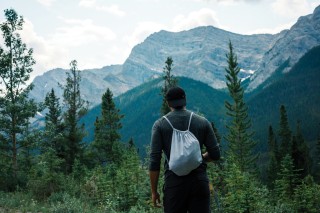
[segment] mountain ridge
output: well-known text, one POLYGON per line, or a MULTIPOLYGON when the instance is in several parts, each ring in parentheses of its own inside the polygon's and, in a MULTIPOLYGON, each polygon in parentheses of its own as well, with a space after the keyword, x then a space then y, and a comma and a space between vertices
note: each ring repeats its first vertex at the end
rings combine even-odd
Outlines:
MULTIPOLYGON (((211 26, 195 28, 187 31, 177 32, 160 31, 160 32, 151 34, 144 42, 135 46, 124 64, 108 66, 98 69, 89 69, 81 71, 82 81, 80 87, 82 96, 91 103, 91 107, 99 103, 99 98, 108 87, 114 92, 115 97, 141 84, 161 76, 165 61, 167 57, 171 56, 174 62, 173 67, 173 75, 190 77, 204 82, 215 88, 222 88, 226 86, 223 81, 224 77, 224 68, 226 65, 225 55, 228 50, 228 38, 232 38, 239 57, 239 62, 243 67, 242 77, 247 77, 251 74, 246 71, 257 69, 258 62, 264 53, 275 40, 284 33, 273 35, 269 34, 251 35, 241 35, 216 28, 211 26)), ((57 95, 61 98, 62 92, 58 85, 65 83, 65 75, 62 75, 61 69, 54 69, 36 77, 33 82, 35 86, 34 90, 30 92, 30 97, 39 102, 44 100, 46 94, 54 87, 57 95), (53 74, 57 72, 58 77, 53 74)), ((62 70, 65 72, 69 70, 62 70)))
POLYGON ((287 31, 284 36, 279 39, 269 51, 267 51, 263 57, 262 62, 259 69, 251 76, 250 82, 247 89, 249 93, 250 92, 262 85, 262 87, 267 86, 263 83, 265 83, 267 79, 271 77, 279 67, 283 67, 280 73, 285 73, 289 71, 298 60, 306 53, 315 46, 320 45, 320 6, 315 8, 314 13, 304 16, 300 17, 296 23, 287 31))

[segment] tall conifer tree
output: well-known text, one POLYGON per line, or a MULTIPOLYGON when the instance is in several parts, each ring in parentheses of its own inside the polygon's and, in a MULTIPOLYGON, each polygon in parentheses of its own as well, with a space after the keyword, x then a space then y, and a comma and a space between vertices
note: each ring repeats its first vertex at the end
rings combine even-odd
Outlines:
POLYGON ((277 178, 277 174, 279 167, 278 152, 278 148, 274 132, 272 127, 270 124, 269 129, 268 141, 269 153, 269 163, 267 171, 268 180, 268 184, 270 188, 272 188, 274 187, 274 183, 277 178))
POLYGON ((292 156, 295 169, 297 169, 301 179, 302 179, 307 176, 311 172, 311 168, 312 160, 311 160, 308 146, 305 141, 302 134, 300 121, 297 121, 296 134, 293 138, 292 143, 292 156))
POLYGON ((173 60, 171 57, 168 57, 165 63, 166 64, 164 68, 163 69, 163 77, 164 81, 163 86, 161 89, 161 94, 163 98, 161 109, 161 114, 164 115, 171 111, 167 104, 165 97, 166 94, 169 89, 175 86, 177 86, 178 82, 177 78, 174 77, 171 72, 172 72, 173 60))
POLYGON ((123 127, 120 121, 123 117, 123 115, 120 115, 120 110, 116 108, 115 104, 113 100, 113 95, 109 87, 106 92, 103 94, 102 99, 101 114, 101 118, 97 118, 95 124, 95 141, 93 142, 93 146, 97 153, 98 161, 101 163, 107 162, 112 163, 118 163, 120 152, 119 148, 119 144, 121 137, 118 131, 123 127))
POLYGON ((46 95, 44 104, 48 109, 48 111, 45 116, 45 122, 44 141, 42 145, 42 149, 44 153, 48 150, 46 149, 52 149, 59 158, 64 158, 65 151, 66 149, 65 144, 63 144, 63 140, 64 126, 62 119, 62 109, 60 105, 59 99, 55 94, 54 90, 53 88, 50 92, 46 95))
POLYGON ((240 68, 238 67, 237 58, 233 51, 233 47, 231 41, 229 43, 229 53, 225 56, 227 56, 228 67, 226 69, 227 88, 232 99, 232 102, 225 101, 225 106, 227 109, 227 115, 231 117, 231 123, 227 125, 228 133, 225 138, 228 143, 228 147, 227 156, 231 161, 237 164, 241 171, 249 171, 255 167, 255 161, 258 155, 253 153, 256 145, 256 142, 252 140, 253 132, 250 132, 251 120, 249 119, 247 111, 248 109, 244 101, 244 90, 241 86, 241 81, 238 77, 238 75, 240 68))
POLYGON ((279 135, 281 144, 280 145, 280 160, 282 160, 282 158, 288 154, 291 156, 291 150, 292 146, 291 141, 292 140, 291 131, 289 126, 287 114, 286 109, 284 105, 281 105, 280 110, 280 124, 279 135))
POLYGON ((78 123, 82 117, 86 114, 87 110, 87 102, 81 98, 80 90, 80 86, 81 78, 80 73, 77 67, 77 61, 73 60, 70 64, 70 72, 67 72, 67 79, 66 85, 62 86, 63 90, 63 100, 66 107, 66 111, 63 115, 66 131, 65 132, 65 142, 66 150, 65 157, 66 169, 66 173, 71 173, 76 158, 81 159, 83 154, 83 145, 82 140, 85 135, 84 130, 84 125, 79 125, 78 123))
POLYGON ((291 200, 293 196, 295 187, 296 187, 298 180, 297 170, 294 167, 292 158, 288 153, 287 155, 283 157, 281 161, 280 168, 277 174, 277 179, 275 182, 275 191, 277 195, 280 200, 280 202, 282 201, 291 202, 291 200))
POLYGON ((0 87, 0 93, 2 93, 0 97, 0 149, 0 167, 2 167, 0 177, 6 176, 11 181, 16 182, 19 169, 19 164, 18 160, 19 150, 24 147, 31 145, 27 143, 21 144, 29 141, 24 138, 26 130, 28 132, 29 119, 35 115, 38 107, 34 101, 28 98, 28 94, 33 89, 33 84, 27 85, 30 75, 33 70, 32 67, 35 63, 32 55, 34 50, 28 49, 21 39, 19 32, 23 29, 24 20, 21 15, 19 17, 15 10, 11 9, 4 10, 6 20, 0 24, 0 28, 3 36, 4 44, 0 46, 0 82, 2 89, 0 87))

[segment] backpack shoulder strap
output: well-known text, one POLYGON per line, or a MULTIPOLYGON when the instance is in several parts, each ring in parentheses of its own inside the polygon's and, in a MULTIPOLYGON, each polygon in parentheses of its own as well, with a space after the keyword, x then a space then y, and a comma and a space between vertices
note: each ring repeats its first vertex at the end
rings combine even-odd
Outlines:
POLYGON ((188 132, 190 127, 190 126, 193 113, 192 111, 191 113, 188 126, 188 132))
POLYGON ((172 128, 175 129, 169 120, 166 116, 163 116, 163 118, 165 118, 172 128))

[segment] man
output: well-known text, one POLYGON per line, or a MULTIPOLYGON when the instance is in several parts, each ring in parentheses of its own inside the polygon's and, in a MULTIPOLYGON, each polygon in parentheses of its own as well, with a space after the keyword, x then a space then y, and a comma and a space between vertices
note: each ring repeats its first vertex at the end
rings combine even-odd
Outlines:
POLYGON ((192 116, 190 111, 186 109, 186 95, 184 90, 179 87, 173 87, 166 93, 166 100, 171 110, 166 116, 159 119, 155 122, 152 129, 151 145, 150 162, 149 169, 152 197, 152 201, 155 207, 161 207, 160 202, 160 196, 158 192, 158 184, 160 169, 160 163, 163 151, 166 157, 165 164, 165 182, 163 188, 164 195, 163 198, 164 213, 205 213, 210 212, 210 199, 209 182, 206 171, 206 162, 220 159, 220 152, 218 144, 210 122, 206 118, 193 114, 192 116), (205 145, 206 151, 202 156, 202 162, 199 167, 193 170, 187 175, 179 176, 169 169, 168 161, 170 161, 171 139, 172 141, 173 128, 183 131, 187 130, 189 126, 189 131, 194 134, 198 140, 201 148, 205 145))

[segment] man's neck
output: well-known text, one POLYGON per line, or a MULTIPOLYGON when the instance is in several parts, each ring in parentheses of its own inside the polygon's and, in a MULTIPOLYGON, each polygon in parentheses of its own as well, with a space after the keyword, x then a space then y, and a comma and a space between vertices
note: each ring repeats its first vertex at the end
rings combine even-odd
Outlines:
POLYGON ((171 112, 172 111, 177 111, 186 110, 186 106, 183 106, 185 107, 178 109, 174 109, 176 108, 170 107, 171 112))

